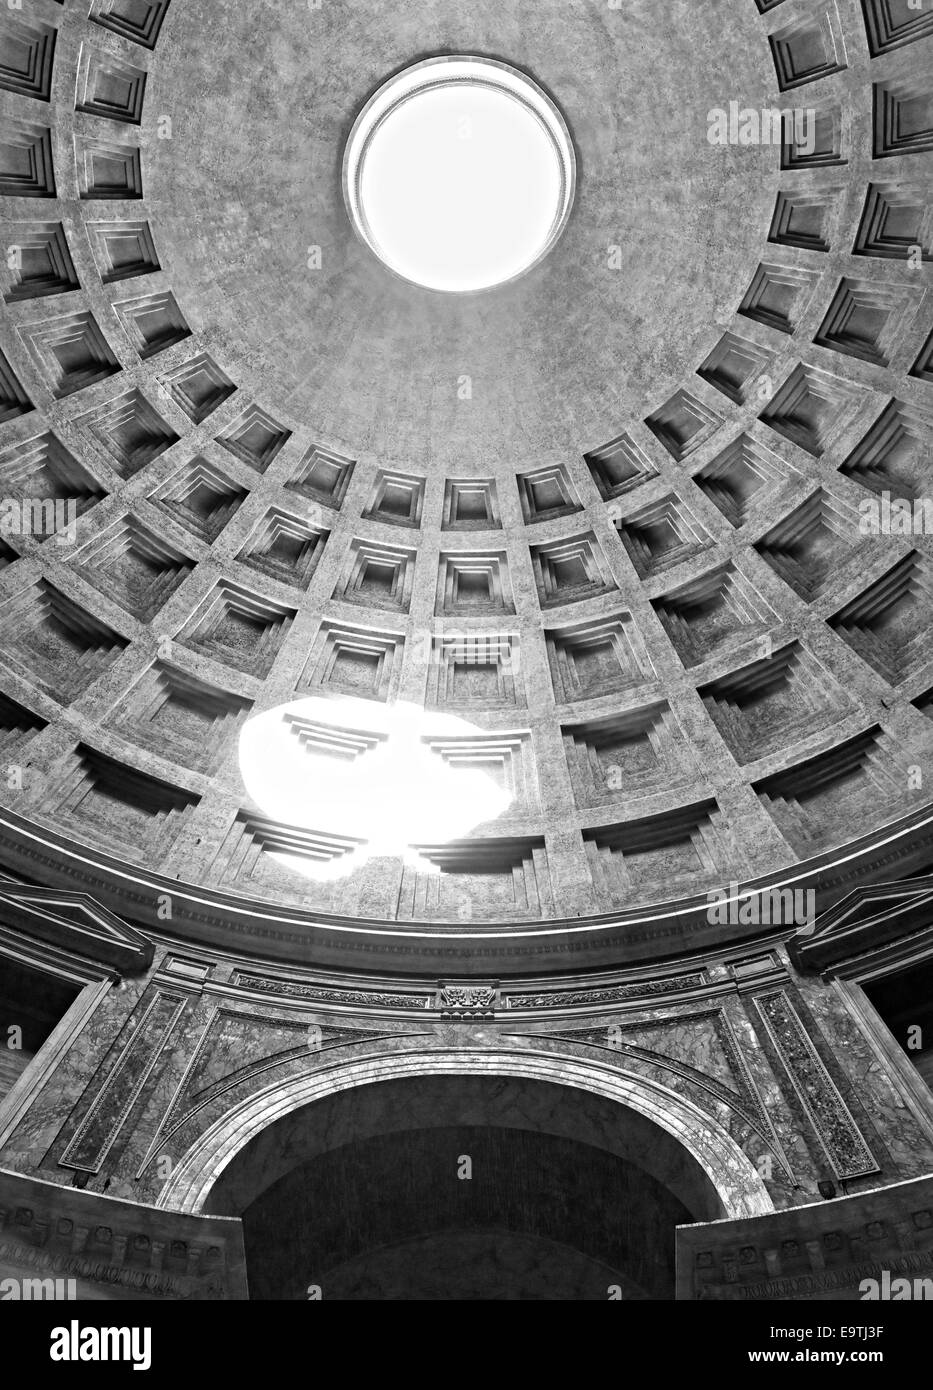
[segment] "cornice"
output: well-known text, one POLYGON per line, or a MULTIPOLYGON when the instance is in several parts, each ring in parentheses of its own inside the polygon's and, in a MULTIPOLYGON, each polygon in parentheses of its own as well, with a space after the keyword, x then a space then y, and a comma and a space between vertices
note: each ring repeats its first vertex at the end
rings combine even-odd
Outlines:
MULTIPOLYGON (((737 922, 711 925, 706 896, 619 915, 536 922, 471 925, 372 921, 311 914, 173 880, 69 843, 64 837, 5 811, 0 814, 0 862, 12 873, 44 886, 50 907, 58 900, 77 906, 91 898, 105 913, 84 930, 94 949, 129 952, 138 963, 145 954, 141 933, 170 934, 175 941, 198 943, 238 956, 361 973, 383 971, 397 977, 435 974, 466 978, 568 973, 665 961, 734 943, 765 938, 773 929, 753 931, 737 922)), ((859 888, 886 892, 878 880, 903 877, 933 859, 933 809, 927 807, 836 853, 802 863, 785 875, 736 885, 737 897, 778 890, 815 891, 824 915, 859 888)))

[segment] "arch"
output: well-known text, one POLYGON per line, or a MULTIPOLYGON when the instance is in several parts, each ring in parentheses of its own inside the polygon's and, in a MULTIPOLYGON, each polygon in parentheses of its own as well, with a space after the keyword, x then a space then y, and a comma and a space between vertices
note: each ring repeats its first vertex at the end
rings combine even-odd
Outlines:
POLYGON ((187 1151, 160 1193, 158 1207, 196 1214, 205 1212, 213 1186, 243 1148, 278 1121, 320 1100, 357 1088, 400 1079, 467 1076, 521 1079, 577 1089, 616 1102, 664 1131, 695 1161, 716 1193, 725 1218, 739 1218, 769 1213, 775 1209, 759 1172, 723 1127, 685 1098, 657 1082, 598 1063, 555 1053, 536 1055, 501 1051, 436 1051, 424 1050, 350 1061, 264 1088, 214 1123, 187 1151))

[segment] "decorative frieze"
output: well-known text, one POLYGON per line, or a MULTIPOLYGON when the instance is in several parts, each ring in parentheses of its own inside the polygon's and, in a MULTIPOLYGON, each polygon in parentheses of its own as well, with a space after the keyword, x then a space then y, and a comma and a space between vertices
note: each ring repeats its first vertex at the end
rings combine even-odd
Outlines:
POLYGON ((255 992, 329 1004, 397 1010, 426 1010, 431 1002, 428 994, 382 992, 374 990, 356 990, 325 986, 301 981, 258 976, 238 972, 234 978, 234 983, 243 988, 255 992))
POLYGON ((661 996, 699 989, 705 983, 702 973, 667 978, 647 980, 607 987, 578 990, 551 991, 540 993, 515 993, 509 992, 504 994, 505 1007, 510 1010, 558 1009, 580 1007, 594 1007, 622 1002, 633 998, 661 996))

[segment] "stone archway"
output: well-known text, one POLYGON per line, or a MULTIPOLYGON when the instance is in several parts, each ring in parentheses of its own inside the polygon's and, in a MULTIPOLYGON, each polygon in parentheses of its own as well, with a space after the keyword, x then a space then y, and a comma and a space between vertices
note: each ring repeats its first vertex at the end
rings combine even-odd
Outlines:
POLYGON ((551 1053, 546 1056, 500 1051, 443 1052, 423 1050, 372 1057, 343 1063, 263 1089, 211 1126, 184 1155, 159 1198, 160 1207, 194 1213, 240 1214, 261 1192, 303 1162, 339 1145, 424 1124, 478 1119, 509 1128, 526 1127, 558 1137, 579 1139, 644 1169, 668 1188, 697 1221, 767 1214, 774 1207, 758 1171, 724 1129, 692 1103, 656 1082, 590 1061, 551 1053), (465 1104, 464 1089, 471 1079, 486 1079, 513 1091, 497 1119, 486 1100, 478 1111, 465 1104), (441 1078, 460 1079, 454 1109, 432 1102, 431 1114, 418 1116, 413 1096, 441 1078), (388 1117, 373 1119, 373 1098, 382 1086, 418 1081, 419 1085, 388 1117), (552 1087, 554 1103, 530 1117, 514 1095, 514 1087, 552 1087), (341 1125, 314 1126, 313 1117, 322 1118, 321 1103, 335 1104, 341 1096, 356 1100, 356 1113, 341 1125))

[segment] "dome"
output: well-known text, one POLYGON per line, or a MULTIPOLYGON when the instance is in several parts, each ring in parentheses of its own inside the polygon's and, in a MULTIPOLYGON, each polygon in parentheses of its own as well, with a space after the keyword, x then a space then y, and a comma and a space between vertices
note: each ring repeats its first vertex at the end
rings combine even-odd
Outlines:
MULTIPOLYGON (((913 773, 929 752, 929 541, 923 526, 871 525, 887 497, 919 501, 928 472, 929 382, 920 165, 928 134, 896 135, 915 83, 912 47, 897 48, 865 110, 867 55, 847 61, 843 33, 820 34, 801 19, 768 35, 753 4, 739 6, 714 37, 684 0, 659 45, 646 10, 581 15, 556 2, 529 29, 489 4, 410 26, 388 10, 361 22, 356 6, 269 6, 260 32, 250 8, 218 0, 208 62, 198 6, 178 4, 160 33, 108 7, 86 24, 67 14, 55 35, 17 19, 24 74, 8 78, 7 237, 24 245, 7 273, 6 412, 0 467, 12 500, 1 611, 8 724, 41 774, 4 793, 22 843, 74 841, 115 888, 123 865, 183 897, 238 898, 246 911, 471 930, 592 922, 596 949, 638 947, 618 921, 676 903, 694 933, 693 904, 724 883, 825 883, 835 863, 925 824, 928 791, 913 773), (366 150, 391 137, 382 184, 407 191, 377 216, 435 227, 415 188, 429 196, 476 99, 498 102, 531 123, 560 176, 550 229, 520 277, 473 294, 411 284, 351 229, 366 150), (361 781, 396 703, 418 710, 450 803, 478 776, 494 788, 445 838, 418 820, 409 852, 367 847, 366 819, 251 795, 238 755, 244 725, 285 710, 298 784, 347 766, 340 730, 351 723, 361 781), (76 86, 75 112, 48 125, 76 86), (724 70, 744 103, 724 98, 724 70)), ((489 111, 476 115, 473 206, 530 170, 520 198, 552 175, 489 111)), ((482 214, 444 254, 470 265, 482 214)))
MULTIPOLYGON (((919 1180, 933 1131, 928 1087, 890 1039, 924 1008, 933 813, 933 327, 929 199, 931 14, 901 0, 697 0, 379 5, 295 0, 40 0, 0 16, 0 738, 0 897, 13 925, 0 1000, 26 999, 44 971, 33 1067, 0 1114, 0 1170, 79 1187, 73 1221, 84 1196, 147 1203, 169 1223, 239 1217, 287 1240, 313 1169, 337 1206, 363 1200, 374 1143, 427 1175, 434 1160, 426 1094, 451 1145, 481 1148, 499 1173, 592 1170, 640 1216, 623 1240, 653 1242, 652 1225, 780 1220, 821 1195, 919 1180), (353 1130, 354 1087, 383 1096, 352 1141, 359 1180, 302 1128, 306 1108, 353 1130), (367 1045, 332 1091, 293 1064, 308 1028, 322 1030, 311 1051, 367 1045), (67 1013, 84 1049, 100 988, 106 1104, 56 1031, 67 1013), (490 1114, 526 1113, 537 1138, 478 1135, 490 1114), (140 1018, 157 1033, 162 1081, 139 1060, 140 1018), (247 1084, 282 1065, 282 1088, 265 1109, 247 1084), (152 1166, 176 1131, 186 1138, 159 1185, 152 1166), (223 1064, 241 1046, 256 1069, 227 1083, 223 1064), (602 1148, 613 1107, 629 1114, 627 1137, 602 1148), (395 1032, 432 1039, 394 1061, 395 1032), (424 1128, 396 1134, 392 1098, 424 1128), (653 1145, 665 1163, 647 1180, 638 1165, 653 1145), (309 1167, 277 1168, 277 1142, 309 1167), (568 1046, 559 1077, 544 1056, 568 1046)), ((422 1231, 423 1288, 496 1261, 479 1226, 449 1246, 422 1231)), ((540 1228, 511 1251, 532 1289, 568 1233, 540 1228)), ((627 1296, 673 1297, 673 1243, 660 1274, 634 1261, 617 1277, 627 1296)), ((729 1283, 726 1233, 697 1249, 694 1290, 729 1283)), ((395 1287, 410 1231, 399 1216, 378 1263, 379 1288, 395 1287)), ((345 1296, 378 1276, 340 1247, 345 1296)), ((603 1277, 599 1241, 572 1266, 580 1289, 603 1277)), ((282 1292, 275 1237, 261 1287, 282 1292)))

